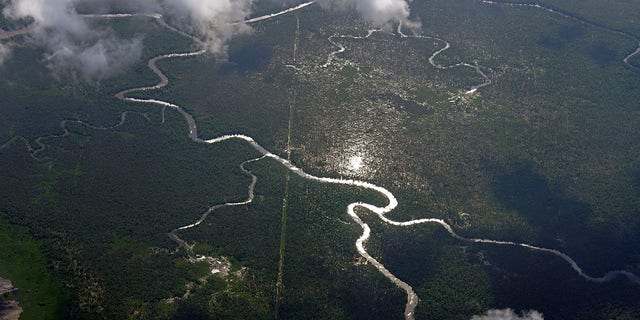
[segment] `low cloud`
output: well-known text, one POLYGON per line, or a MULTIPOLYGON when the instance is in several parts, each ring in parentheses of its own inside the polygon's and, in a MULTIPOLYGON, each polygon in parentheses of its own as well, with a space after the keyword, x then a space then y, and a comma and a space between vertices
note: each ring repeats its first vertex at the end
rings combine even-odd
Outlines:
POLYGON ((55 76, 64 76, 69 75, 75 78, 79 77, 86 81, 97 82, 127 68, 140 57, 142 50, 142 42, 140 38, 129 40, 120 39, 107 29, 97 29, 90 26, 85 19, 78 14, 72 0, 5 0, 4 16, 12 20, 27 19, 32 19, 35 25, 26 40, 46 50, 44 57, 48 67, 52 70, 55 76))
POLYGON ((243 23, 237 23, 246 19, 251 13, 252 0, 164 0, 165 14, 174 18, 180 23, 182 28, 188 28, 190 32, 203 36, 209 51, 223 57, 226 53, 228 41, 233 37, 239 34, 250 32, 250 27, 243 23))
POLYGON ((420 22, 410 19, 410 9, 409 4, 410 0, 319 0, 318 3, 325 8, 342 10, 347 9, 354 9, 368 22, 375 26, 390 29, 399 24, 411 29, 416 30, 420 28, 420 22))
MULTIPOLYGON (((183 30, 202 38, 208 50, 220 57, 225 57, 228 41, 237 35, 250 32, 252 28, 241 22, 251 15, 253 0, 137 0, 133 1, 119 0, 0 0, 4 7, 3 16, 13 20, 32 19, 36 25, 26 40, 46 49, 45 59, 50 69, 57 75, 69 74, 91 81, 99 81, 125 69, 139 59, 142 51, 142 42, 140 38, 125 40, 119 38, 112 32, 105 28, 95 28, 76 11, 105 13, 114 11, 143 13, 160 12, 169 20, 183 30)), ((410 18, 409 0, 318 0, 319 4, 326 8, 343 10, 348 9, 357 10, 366 21, 375 26, 389 29, 401 24, 406 28, 418 29, 420 24, 410 18)), ((10 54, 10 45, 0 45, 0 64, 10 54)))
MULTIPOLYGON (((228 41, 238 34, 250 32, 250 27, 241 22, 251 14, 251 7, 253 0, 138 0, 134 1, 114 0, 105 1, 95 0, 1 0, 4 6, 3 15, 11 20, 32 19, 36 25, 27 39, 36 45, 45 48, 47 52, 45 58, 50 68, 58 75, 69 73, 80 76, 86 80, 98 81, 127 67, 138 59, 141 53, 141 39, 127 40, 119 39, 110 31, 93 27, 77 12, 77 7, 86 12, 107 13, 112 11, 143 13, 160 12, 183 30, 202 38, 208 50, 220 57, 225 56, 228 41)), ((7 58, 8 46, 4 46, 0 52, 2 59, 7 58)))
POLYGON ((486 314, 479 316, 477 315, 472 317, 471 320, 544 320, 543 315, 539 312, 535 310, 523 311, 519 314, 516 314, 513 310, 508 308, 509 309, 496 309, 488 310, 486 314))
POLYGON ((49 43, 52 52, 45 54, 45 60, 50 70, 57 76, 70 76, 76 79, 80 79, 91 82, 99 82, 99 81, 125 71, 127 68, 140 59, 142 48, 142 38, 138 37, 130 40, 125 40, 108 37, 109 38, 99 39, 90 45, 80 45, 63 41, 58 43, 49 43))
POLYGON ((10 45, 7 45, 0 42, 0 66, 2 66, 4 62, 11 54, 11 49, 10 45))

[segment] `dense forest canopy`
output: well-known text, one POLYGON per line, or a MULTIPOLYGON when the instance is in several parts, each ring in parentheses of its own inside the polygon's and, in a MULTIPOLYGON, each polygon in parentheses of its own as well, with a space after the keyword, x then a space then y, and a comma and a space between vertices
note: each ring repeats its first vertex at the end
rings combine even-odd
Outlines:
POLYGON ((0 298, 19 302, 25 319, 302 319, 640 319, 640 130, 640 55, 639 4, 632 1, 554 1, 405 0, 238 1, 68 1, 8 0, 0 2, 0 276, 20 290, 0 298))

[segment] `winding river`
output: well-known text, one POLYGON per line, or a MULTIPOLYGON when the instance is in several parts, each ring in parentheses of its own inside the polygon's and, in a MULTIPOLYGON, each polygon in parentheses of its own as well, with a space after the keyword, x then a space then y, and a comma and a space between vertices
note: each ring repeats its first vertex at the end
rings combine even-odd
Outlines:
MULTIPOLYGON (((179 105, 171 102, 154 99, 146 99, 130 97, 130 93, 160 89, 169 84, 169 79, 156 64, 160 60, 192 57, 204 54, 207 50, 201 49, 195 51, 160 55, 149 60, 148 67, 160 79, 158 83, 151 86, 127 89, 118 92, 115 97, 121 100, 134 103, 155 105, 173 109, 180 113, 188 124, 188 137, 194 142, 204 144, 215 144, 230 140, 244 141, 263 156, 243 162, 240 167, 245 174, 252 177, 246 200, 215 205, 202 214, 194 223, 176 228, 169 233, 170 237, 186 250, 192 250, 190 246, 176 234, 180 231, 198 226, 214 211, 224 207, 246 205, 254 200, 254 188, 257 182, 257 177, 245 168, 245 164, 265 158, 272 158, 293 173, 306 180, 322 183, 353 186, 377 192, 385 197, 387 203, 384 207, 362 202, 355 202, 348 205, 347 212, 351 219, 364 230, 355 243, 358 253, 387 278, 407 293, 404 315, 407 320, 414 319, 414 310, 420 300, 410 285, 398 278, 381 263, 366 252, 366 244, 371 234, 371 229, 357 214, 358 209, 368 210, 374 213, 386 224, 401 227, 408 227, 421 224, 439 224, 453 237, 463 242, 513 246, 549 253, 563 259, 580 276, 586 280, 599 283, 606 282, 620 276, 625 277, 634 284, 640 285, 640 277, 626 270, 616 270, 610 271, 599 277, 589 275, 568 255, 558 250, 540 247, 524 243, 464 237, 456 233, 448 223, 441 219, 429 218, 406 221, 397 221, 387 218, 386 214, 398 207, 398 201, 390 191, 383 187, 367 182, 358 180, 315 176, 306 172, 289 160, 269 151, 258 143, 254 138, 240 134, 224 135, 209 139, 199 138, 195 119, 179 105)), ((40 145, 40 149, 33 151, 34 155, 45 147, 42 140, 54 137, 63 137, 70 134, 66 127, 68 123, 79 123, 95 129, 104 130, 123 125, 130 110, 122 113, 119 123, 109 127, 96 127, 78 120, 63 120, 60 124, 64 131, 62 135, 40 137, 35 141, 40 145)), ((426 37, 445 42, 445 46, 431 55, 429 61, 434 67, 444 69, 463 66, 473 68, 485 78, 485 82, 470 89, 474 91, 490 83, 488 77, 481 71, 479 66, 462 63, 444 67, 435 62, 436 56, 451 47, 448 42, 432 37, 426 37)), ((314 3, 308 2, 280 12, 247 20, 248 23, 261 21, 298 10, 314 3)), ((204 48, 200 40, 177 30, 167 25, 160 15, 147 15, 157 20, 161 25, 189 37, 204 48)), ((122 18, 135 15, 131 14, 112 14, 103 16, 95 15, 87 16, 87 18, 122 18)), ((344 46, 338 44, 330 39, 340 49, 330 56, 327 63, 331 62, 332 56, 345 50, 344 46)), ((640 48, 627 57, 624 62, 639 52, 640 48)), ((373 30, 368 33, 367 37, 377 31, 373 30)), ((398 32, 402 35, 400 27, 398 32)))
MULTIPOLYGON (((435 60, 439 55, 451 48, 450 42, 437 37, 421 35, 408 35, 402 32, 402 24, 400 23, 397 29, 397 33, 401 38, 418 39, 430 39, 444 43, 444 46, 431 54, 428 59, 429 64, 437 69, 443 70, 461 67, 471 68, 485 80, 483 82, 472 86, 467 90, 466 89, 465 94, 472 94, 481 88, 489 85, 492 83, 490 78, 484 73, 479 65, 462 62, 445 66, 438 63, 435 60)), ((327 39, 331 44, 337 48, 329 54, 325 63, 321 65, 322 69, 330 66, 337 55, 346 51, 347 47, 343 44, 335 40, 336 38, 347 39, 356 39, 360 40, 370 38, 375 32, 386 32, 381 29, 370 29, 365 36, 343 35, 334 34, 327 39)))
MULTIPOLYGON (((386 214, 398 206, 398 201, 392 193, 383 187, 367 182, 357 180, 314 176, 306 172, 288 160, 267 150, 251 137, 240 134, 225 135, 210 139, 203 139, 199 137, 195 119, 179 105, 170 102, 153 99, 142 99, 128 97, 128 93, 158 89, 166 86, 169 82, 167 77, 156 65, 157 61, 165 59, 189 57, 205 54, 205 49, 192 52, 166 54, 151 59, 148 63, 149 68, 160 78, 160 82, 153 86, 129 89, 117 93, 116 97, 123 100, 137 103, 152 104, 175 109, 183 116, 188 125, 189 137, 196 143, 214 144, 233 139, 244 141, 265 157, 271 158, 302 178, 312 181, 323 183, 354 186, 375 191, 385 196, 387 200, 387 206, 381 207, 363 202, 350 203, 347 208, 347 214, 362 228, 363 233, 355 242, 358 253, 395 284, 406 292, 407 298, 404 314, 406 319, 414 319, 414 311, 419 299, 417 295, 411 286, 397 277, 366 251, 366 243, 371 234, 371 229, 356 213, 357 207, 374 212, 385 223, 396 226, 405 227, 421 224, 432 223, 439 224, 455 238, 465 242, 515 246, 550 253, 563 259, 584 279, 595 282, 606 282, 618 276, 624 276, 634 283, 640 285, 640 278, 631 272, 624 270, 613 270, 600 277, 596 277, 586 274, 582 269, 572 258, 560 251, 516 242, 464 237, 456 233, 448 223, 441 219, 430 218, 405 221, 397 221, 387 218, 386 214)), ((201 216, 199 220, 192 224, 178 228, 178 230, 194 227, 201 223, 213 210, 226 206, 232 206, 246 204, 251 202, 256 179, 252 173, 252 182, 249 188, 249 198, 245 201, 218 205, 211 208, 201 216)), ((430 62, 435 64, 434 59, 440 53, 449 48, 448 42, 444 48, 440 49, 430 56, 430 62)), ((344 46, 340 46, 340 52, 345 51, 344 46)), ((172 238, 178 238, 173 230, 172 238)), ((189 247, 184 242, 180 244, 189 247)), ((452 67, 465 64, 457 64, 452 67)))
POLYGON ((27 34, 34 30, 35 26, 35 23, 32 23, 27 26, 18 30, 8 31, 0 29, 0 40, 5 39, 7 39, 21 35, 27 34))
POLYGON ((533 8, 546 11, 552 14, 558 15, 570 20, 572 20, 582 24, 609 32, 624 36, 628 38, 632 39, 638 43, 637 49, 623 58, 624 63, 636 71, 640 71, 640 67, 634 65, 629 62, 631 58, 640 53, 640 38, 639 38, 633 34, 623 30, 614 29, 578 16, 566 11, 549 7, 535 2, 523 2, 519 3, 500 0, 479 0, 484 4, 500 6, 533 8))

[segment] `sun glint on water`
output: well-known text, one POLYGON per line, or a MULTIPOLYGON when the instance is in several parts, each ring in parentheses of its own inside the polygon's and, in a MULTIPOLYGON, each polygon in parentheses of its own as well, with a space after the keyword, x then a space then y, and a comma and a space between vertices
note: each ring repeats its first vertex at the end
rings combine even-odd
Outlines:
POLYGON ((353 156, 349 159, 349 163, 348 167, 350 170, 357 171, 363 167, 364 166, 363 162, 363 158, 359 156, 353 156))

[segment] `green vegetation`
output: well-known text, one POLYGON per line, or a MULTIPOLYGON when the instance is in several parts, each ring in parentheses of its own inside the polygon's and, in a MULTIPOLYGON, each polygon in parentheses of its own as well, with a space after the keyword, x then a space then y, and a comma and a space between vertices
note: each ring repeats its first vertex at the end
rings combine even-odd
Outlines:
MULTIPOLYGON (((194 116, 203 139, 231 132, 250 135, 273 153, 286 154, 288 122, 293 122, 291 160, 314 175, 360 179, 386 187, 395 194, 401 205, 387 216, 398 221, 432 216, 446 220, 463 236, 525 242, 566 252, 590 275, 599 276, 611 269, 625 269, 638 274, 640 251, 640 139, 637 103, 640 99, 639 71, 621 61, 637 47, 637 26, 629 23, 640 11, 637 3, 621 1, 540 1, 575 18, 569 18, 535 8, 494 5, 472 0, 448 1, 412 1, 412 13, 423 22, 422 34, 439 38, 402 38, 382 31, 364 39, 369 27, 351 12, 327 12, 315 5, 300 11, 299 47, 295 63, 292 54, 296 18, 287 15, 253 25, 254 32, 232 40, 226 62, 209 55, 160 61, 158 65, 172 81, 165 89, 132 94, 178 103, 194 116), (467 90, 485 81, 475 70, 458 63, 477 64, 493 82, 469 95, 467 90), (348 48, 323 67, 334 47, 328 37, 348 48), (429 57, 446 42, 452 46, 435 57, 441 69, 429 64, 429 57), (293 119, 289 119, 290 92, 296 91, 293 119), (363 165, 356 169, 349 160, 360 156, 363 165)), ((186 52, 195 48, 191 40, 163 28, 151 18, 98 21, 126 38, 144 34, 143 58, 128 72, 101 83, 89 84, 51 77, 39 49, 23 43, 0 70, 0 213, 0 276, 10 278, 22 290, 20 297, 27 318, 272 319, 276 316, 276 288, 280 250, 285 250, 282 299, 277 315, 282 319, 401 319, 406 295, 358 255, 354 243, 363 230, 345 213, 348 204, 359 200, 384 206, 386 200, 379 194, 356 188, 319 183, 290 174, 285 238, 282 231, 282 202, 287 169, 267 158, 246 165, 258 179, 252 204, 215 209, 200 226, 177 232, 194 250, 187 252, 167 236, 172 229, 193 223, 212 205, 245 200, 251 179, 238 166, 259 154, 240 140, 210 145, 191 142, 183 118, 174 110, 119 101, 112 96, 121 89, 154 84, 159 80, 147 68, 146 59, 167 52, 186 52), (212 274, 208 261, 192 262, 200 254, 231 263, 229 275, 212 274), (128 112, 123 125, 115 126, 124 112, 128 112)), ((413 286, 421 300, 415 313, 418 319, 467 319, 490 308, 537 309, 550 319, 631 319, 640 317, 640 292, 624 278, 600 285, 583 280, 559 257, 520 248, 465 243, 453 238, 437 224, 402 228, 385 225, 373 213, 357 212, 373 228, 367 251, 401 279, 413 286)), ((271 12, 276 6, 271 2, 255 2, 256 12, 271 12)))
POLYGON ((41 245, 38 240, 30 235, 27 228, 12 224, 8 221, 5 215, 0 213, 0 276, 11 280, 14 286, 20 289, 17 297, 23 310, 21 318, 26 319, 58 319, 67 317, 68 294, 63 287, 59 278, 50 270, 51 266, 43 253, 41 245))

